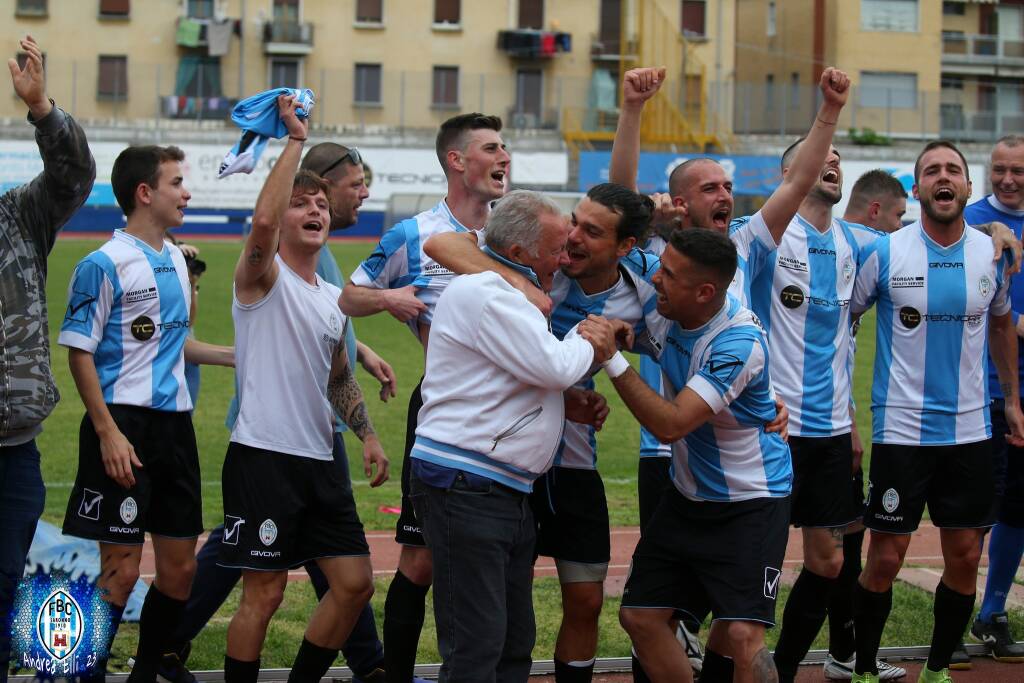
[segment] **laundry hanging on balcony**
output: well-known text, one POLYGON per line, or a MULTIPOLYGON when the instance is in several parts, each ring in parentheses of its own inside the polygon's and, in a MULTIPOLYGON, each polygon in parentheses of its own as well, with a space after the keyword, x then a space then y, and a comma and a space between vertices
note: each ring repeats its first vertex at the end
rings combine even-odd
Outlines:
POLYGON ((282 95, 295 95, 301 107, 295 112, 300 119, 308 119, 315 103, 314 93, 308 89, 278 88, 263 92, 240 101, 232 111, 232 121, 244 131, 235 145, 225 156, 220 165, 218 179, 234 173, 252 173, 270 138, 279 139, 288 135, 287 129, 279 114, 277 102, 277 98, 282 95))

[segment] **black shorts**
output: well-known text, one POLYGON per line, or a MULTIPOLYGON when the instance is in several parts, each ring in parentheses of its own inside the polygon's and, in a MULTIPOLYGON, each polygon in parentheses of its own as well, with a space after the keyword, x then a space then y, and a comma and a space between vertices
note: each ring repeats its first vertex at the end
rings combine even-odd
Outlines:
POLYGON ((537 528, 536 554, 568 562, 584 564, 607 564, 610 560, 610 523, 604 487, 600 474, 595 470, 565 468, 555 466, 535 481, 530 500, 537 528))
POLYGON ((223 465, 222 476, 224 531, 217 564, 227 567, 258 570, 277 571, 298 567, 310 560, 331 557, 367 556, 369 550, 344 467, 338 458, 326 461, 260 449, 231 442, 223 465))
POLYGON ((999 499, 997 503, 997 518, 999 522, 1018 528, 1024 528, 1024 449, 1009 445, 1004 438, 1007 431, 1002 399, 993 402, 991 413, 993 438, 993 454, 996 459, 995 469, 997 478, 996 492, 999 499))
POLYGON ((852 454, 851 435, 847 434, 828 437, 806 437, 790 436, 789 441, 794 474, 792 493, 792 524, 797 527, 816 528, 833 528, 846 526, 857 518, 857 511, 851 507, 849 498, 836 493, 846 489, 852 473, 852 454))
POLYGON ((776 601, 788 537, 790 510, 790 498, 761 498, 737 502, 698 502, 687 499, 673 487, 666 491, 634 553, 621 604, 628 608, 671 608, 698 620, 710 611, 714 619, 755 621, 774 626, 776 601))
POLYGON ((143 468, 131 468, 137 484, 127 490, 107 476, 102 462, 99 439, 87 414, 81 422, 79 434, 79 460, 75 483, 69 498, 63 528, 64 534, 110 543, 135 545, 144 543, 145 533, 174 538, 194 538, 203 532, 201 485, 197 447, 190 413, 161 411, 136 406, 108 405, 108 409, 117 427, 132 445, 143 468))
POLYGON ((639 458, 638 471, 638 496, 639 518, 641 534, 660 502, 661 498, 667 487, 672 486, 670 472, 673 458, 649 456, 639 458))
POLYGON ((992 503, 994 487, 993 460, 991 442, 987 440, 970 444, 942 446, 919 446, 874 444, 870 466, 868 499, 864 519, 865 526, 875 531, 898 534, 909 534, 917 529, 927 503, 932 523, 938 528, 988 528, 994 524, 994 507, 992 503))
POLYGON ((395 541, 400 544, 416 547, 427 547, 421 528, 421 524, 416 517, 410 497, 410 484, 412 473, 411 451, 416 439, 416 429, 418 421, 418 413, 422 407, 423 403, 421 392, 422 377, 410 396, 407 417, 405 450, 403 455, 401 481, 401 512, 396 524, 395 541))

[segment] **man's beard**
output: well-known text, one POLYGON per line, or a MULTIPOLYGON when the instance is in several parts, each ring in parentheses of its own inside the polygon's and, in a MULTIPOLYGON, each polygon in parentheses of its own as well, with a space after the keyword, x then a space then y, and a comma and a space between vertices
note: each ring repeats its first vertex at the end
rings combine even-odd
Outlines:
POLYGON ((938 209, 934 206, 932 198, 921 197, 920 201, 922 210, 929 218, 937 223, 949 225, 956 222, 962 218, 963 211, 969 200, 969 196, 961 196, 956 198, 956 203, 957 207, 954 213, 947 216, 942 215, 938 209))

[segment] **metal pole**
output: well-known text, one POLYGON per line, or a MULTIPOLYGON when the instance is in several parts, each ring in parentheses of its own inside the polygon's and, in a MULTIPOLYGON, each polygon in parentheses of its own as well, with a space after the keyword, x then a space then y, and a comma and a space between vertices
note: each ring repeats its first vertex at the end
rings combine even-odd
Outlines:
POLYGON ((199 60, 198 67, 198 73, 196 105, 196 121, 201 121, 203 104, 205 99, 204 94, 204 63, 199 60))
POLYGON ((240 9, 239 54, 238 94, 239 99, 245 98, 245 50, 244 39, 246 31, 245 25, 246 23, 246 0, 241 0, 240 9))
POLYGON ((404 136, 405 120, 405 109, 406 87, 405 77, 406 73, 404 70, 400 72, 400 92, 399 115, 399 130, 404 136))

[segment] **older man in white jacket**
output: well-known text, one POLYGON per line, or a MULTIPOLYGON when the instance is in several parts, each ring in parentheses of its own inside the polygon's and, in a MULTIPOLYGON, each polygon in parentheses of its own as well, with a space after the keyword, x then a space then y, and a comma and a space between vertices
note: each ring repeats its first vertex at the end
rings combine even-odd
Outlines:
MULTIPOLYGON (((434 558, 434 604, 439 650, 443 660, 441 682, 525 681, 529 675, 535 630, 531 591, 535 529, 528 498, 534 480, 551 466, 560 441, 565 414, 563 393, 616 351, 613 325, 600 319, 598 331, 585 337, 571 332, 561 341, 551 334, 546 317, 520 292, 492 271, 457 277, 439 298, 430 334, 422 392, 424 401, 413 451, 412 500, 434 558)), ((565 246, 569 226, 555 203, 536 193, 516 190, 498 202, 487 221, 484 250, 493 258, 523 273, 541 289, 549 289, 555 271, 568 262, 565 246)), ((591 419, 600 421, 599 397, 591 396, 591 419)))

